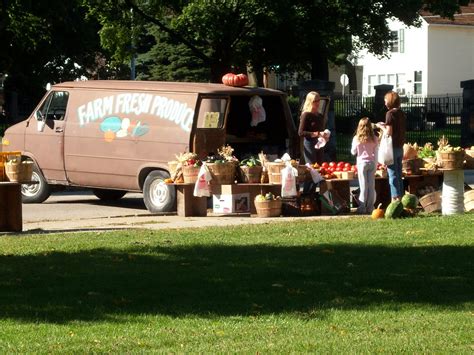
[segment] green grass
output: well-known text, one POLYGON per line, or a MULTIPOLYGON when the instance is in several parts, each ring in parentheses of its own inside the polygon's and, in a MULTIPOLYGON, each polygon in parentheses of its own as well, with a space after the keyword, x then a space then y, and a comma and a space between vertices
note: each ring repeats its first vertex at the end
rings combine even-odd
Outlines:
POLYGON ((473 214, 450 217, 434 216, 400 220, 372 220, 360 217, 311 221, 302 219, 295 222, 206 229, 24 235, 0 237, 0 353, 98 353, 175 352, 276 353, 442 353, 471 354, 474 350, 474 251, 473 214))

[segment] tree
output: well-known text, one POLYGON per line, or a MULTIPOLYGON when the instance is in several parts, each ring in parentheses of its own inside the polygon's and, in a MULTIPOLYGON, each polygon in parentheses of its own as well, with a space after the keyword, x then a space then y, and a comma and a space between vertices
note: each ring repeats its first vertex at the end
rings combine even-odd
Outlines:
MULTIPOLYGON (((129 37, 133 37, 130 15, 133 9, 135 29, 149 25, 148 30, 155 34, 162 32, 152 51, 156 53, 168 53, 168 57, 183 58, 187 55, 194 57, 193 64, 200 63, 209 69, 211 82, 220 81, 221 75, 230 70, 244 70, 249 63, 259 72, 264 67, 277 67, 282 70, 297 69, 309 69, 313 78, 328 79, 328 62, 345 63, 353 49, 364 47, 373 53, 383 55, 390 41, 390 32, 385 19, 392 17, 397 18, 408 25, 418 25, 418 11, 424 9, 446 16, 452 16, 465 1, 450 0, 424 1, 402 0, 396 3, 384 2, 342 0, 333 2, 318 0, 296 0, 291 2, 283 0, 220 0, 175 1, 157 0, 133 0, 106 1, 88 0, 90 9, 101 16, 102 32, 110 34, 112 28, 118 34, 128 32, 129 36, 102 36, 103 41, 115 54, 116 59, 125 58, 132 53, 129 37), (118 14, 117 6, 123 12, 118 14), (358 42, 353 41, 354 35, 358 42), (166 33, 167 40, 163 41, 166 33)), ((153 56, 148 54, 146 63, 151 63, 153 56)))

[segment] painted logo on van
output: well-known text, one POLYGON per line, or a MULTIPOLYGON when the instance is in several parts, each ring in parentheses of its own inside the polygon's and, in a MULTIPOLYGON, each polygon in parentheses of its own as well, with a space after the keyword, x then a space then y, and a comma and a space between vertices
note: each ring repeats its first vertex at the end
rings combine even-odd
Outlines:
POLYGON ((77 108, 79 124, 82 127, 92 122, 103 119, 100 128, 103 132, 112 132, 118 137, 126 133, 136 137, 148 133, 149 129, 148 125, 138 120, 134 126, 133 131, 131 128, 132 124, 127 116, 134 115, 138 116, 147 114, 155 116, 160 119, 171 121, 180 127, 184 132, 190 132, 192 126, 194 115, 194 110, 185 103, 180 101, 161 96, 142 93, 126 93, 94 99, 77 108))
POLYGON ((110 142, 117 138, 123 138, 128 136, 135 137, 143 136, 149 132, 149 126, 145 123, 143 124, 139 121, 132 123, 129 118, 123 118, 123 119, 114 116, 105 118, 100 125, 100 130, 103 132, 105 141, 110 142))

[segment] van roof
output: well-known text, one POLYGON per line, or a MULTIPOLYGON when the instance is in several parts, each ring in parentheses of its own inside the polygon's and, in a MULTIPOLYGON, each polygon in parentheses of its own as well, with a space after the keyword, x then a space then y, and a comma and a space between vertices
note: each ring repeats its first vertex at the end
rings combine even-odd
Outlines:
POLYGON ((56 84, 52 87, 57 89, 76 88, 99 89, 124 90, 141 90, 154 91, 177 92, 211 94, 251 96, 252 95, 286 95, 283 91, 258 87, 252 87, 248 86, 242 87, 237 87, 227 86, 222 84, 210 83, 180 82, 147 81, 105 80, 91 80, 89 81, 73 81, 56 84))

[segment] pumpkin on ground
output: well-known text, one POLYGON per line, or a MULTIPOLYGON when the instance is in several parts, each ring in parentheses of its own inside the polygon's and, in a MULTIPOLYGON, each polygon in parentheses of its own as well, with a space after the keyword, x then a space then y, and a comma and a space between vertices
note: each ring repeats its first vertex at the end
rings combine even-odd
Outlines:
POLYGON ((403 211, 403 203, 402 205, 401 201, 392 201, 388 206, 385 212, 385 218, 390 219, 395 218, 399 218, 401 215, 403 211))
POLYGON ((404 208, 410 209, 412 210, 417 208, 418 204, 418 199, 416 195, 412 194, 406 194, 402 197, 401 201, 403 205, 404 208))
POLYGON ((244 86, 248 85, 248 78, 246 74, 242 74, 227 73, 222 77, 222 81, 224 85, 231 86, 235 86, 237 87, 244 86))
POLYGON ((371 218, 374 219, 380 219, 384 217, 384 211, 385 210, 381 209, 381 203, 376 207, 378 208, 374 209, 371 215, 371 218))

